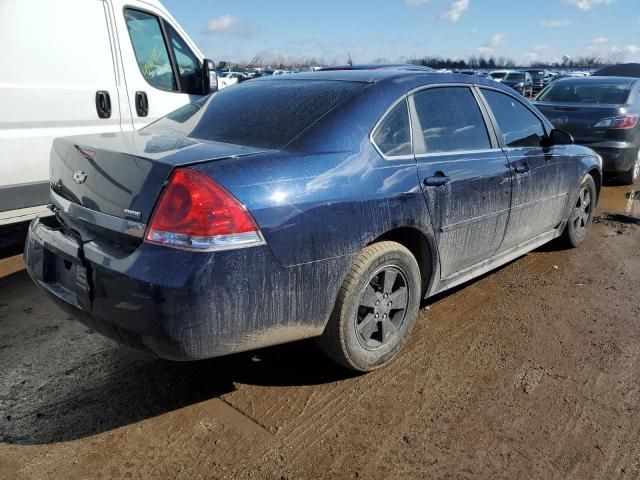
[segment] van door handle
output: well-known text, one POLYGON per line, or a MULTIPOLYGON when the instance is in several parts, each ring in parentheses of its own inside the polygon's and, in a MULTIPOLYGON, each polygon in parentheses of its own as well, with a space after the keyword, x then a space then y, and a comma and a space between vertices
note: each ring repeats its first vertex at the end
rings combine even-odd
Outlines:
POLYGON ((108 91, 97 91, 95 97, 95 101, 98 117, 103 119, 110 118, 111 114, 111 105, 110 96, 108 91))
POLYGON ((135 101, 136 111, 139 117, 147 117, 149 110, 148 98, 146 92, 142 91, 137 91, 135 94, 135 101))
POLYGON ((529 166, 525 163, 520 164, 516 165, 514 169, 517 174, 523 174, 529 172, 530 170, 529 166))
POLYGON ((425 178, 423 182, 425 186, 440 187, 445 185, 449 183, 451 179, 443 174, 437 174, 434 176, 425 178))

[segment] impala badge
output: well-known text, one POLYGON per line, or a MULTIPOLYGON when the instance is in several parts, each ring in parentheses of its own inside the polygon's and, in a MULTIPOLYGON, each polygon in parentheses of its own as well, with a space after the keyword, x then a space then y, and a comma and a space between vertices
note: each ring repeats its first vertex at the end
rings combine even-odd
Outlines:
POLYGON ((140 219, 141 217, 141 213, 137 211, 126 209, 124 209, 124 214, 127 216, 132 217, 136 219, 140 219))
POLYGON ((568 124, 569 120, 570 119, 566 116, 562 116, 558 118, 557 117, 556 124, 558 126, 564 126, 568 124))
POLYGON ((73 180, 78 184, 82 184, 86 182, 87 177, 86 173, 82 170, 78 170, 74 172, 73 176, 73 180))

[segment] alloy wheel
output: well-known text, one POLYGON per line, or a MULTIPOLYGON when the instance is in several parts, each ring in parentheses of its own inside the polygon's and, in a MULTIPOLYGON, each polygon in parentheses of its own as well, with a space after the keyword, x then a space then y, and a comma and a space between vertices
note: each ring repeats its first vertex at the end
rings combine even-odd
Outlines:
POLYGON ((356 322, 357 337, 361 345, 368 350, 377 350, 398 341, 398 333, 404 321, 409 304, 409 292, 407 278, 400 268, 393 266, 385 266, 374 273, 369 280, 361 295, 358 307, 356 322))
POLYGON ((589 224, 593 206, 591 192, 587 187, 583 187, 580 193, 573 211, 573 223, 575 231, 578 235, 583 235, 589 224))

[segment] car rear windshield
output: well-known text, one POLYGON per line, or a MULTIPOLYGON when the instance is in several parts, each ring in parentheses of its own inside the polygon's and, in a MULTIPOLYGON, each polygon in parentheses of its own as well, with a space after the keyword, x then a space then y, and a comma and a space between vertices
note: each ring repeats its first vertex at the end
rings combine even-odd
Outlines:
POLYGON ((618 105, 626 103, 631 86, 631 82, 595 82, 591 80, 575 80, 567 79, 554 83, 538 97, 537 101, 551 103, 576 103, 607 104, 618 105))
POLYGON ((266 80, 251 80, 244 83, 223 89, 205 100, 199 101, 179 109, 146 128, 152 131, 169 129, 192 138, 260 148, 275 149, 283 148, 317 120, 334 108, 366 87, 367 83, 357 82, 314 80, 291 80, 270 79, 266 80))
POLYGON ((505 80, 520 81, 524 81, 525 79, 525 74, 523 73, 509 73, 505 76, 505 80))

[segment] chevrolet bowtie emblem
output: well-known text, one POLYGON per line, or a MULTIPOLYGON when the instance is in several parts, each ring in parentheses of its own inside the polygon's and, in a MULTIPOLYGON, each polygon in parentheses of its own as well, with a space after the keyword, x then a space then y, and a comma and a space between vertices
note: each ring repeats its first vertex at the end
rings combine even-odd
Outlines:
POLYGON ((86 182, 87 176, 85 172, 81 170, 77 170, 73 175, 73 180, 78 184, 82 184, 86 182))

